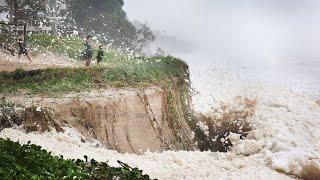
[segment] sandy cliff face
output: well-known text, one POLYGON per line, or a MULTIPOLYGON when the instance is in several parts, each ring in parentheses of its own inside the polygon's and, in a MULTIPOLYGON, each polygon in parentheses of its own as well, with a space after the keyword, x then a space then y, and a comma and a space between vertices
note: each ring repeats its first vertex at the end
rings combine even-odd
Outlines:
POLYGON ((182 109, 181 99, 179 97, 180 92, 176 89, 171 90, 169 94, 166 89, 156 86, 140 90, 134 89, 119 90, 113 89, 94 91, 89 93, 69 94, 59 97, 37 97, 27 98, 23 97, 15 98, 15 101, 31 101, 39 106, 52 108, 54 113, 55 119, 62 123, 66 123, 75 128, 84 135, 89 138, 95 138, 99 140, 109 149, 116 150, 123 153, 133 153, 140 154, 147 151, 182 150, 191 150, 195 148, 194 142, 192 138, 192 132, 189 127, 185 116, 182 109))

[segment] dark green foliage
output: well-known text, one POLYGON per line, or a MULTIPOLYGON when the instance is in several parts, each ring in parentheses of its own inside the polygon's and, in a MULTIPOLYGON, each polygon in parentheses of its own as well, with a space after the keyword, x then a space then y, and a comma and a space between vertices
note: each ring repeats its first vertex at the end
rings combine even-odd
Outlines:
POLYGON ((8 8, 11 7, 11 11, 12 17, 13 17, 12 22, 16 23, 21 22, 27 23, 38 24, 43 21, 43 17, 40 15, 45 13, 46 7, 45 1, 41 0, 6 0, 6 1, 8 4, 8 8), (28 7, 29 9, 25 8, 28 7))
POLYGON ((182 61, 169 56, 167 57, 140 58, 138 63, 136 62, 125 62, 105 67, 79 68, 52 68, 27 71, 20 69, 13 72, 0 72, 0 92, 5 93, 10 93, 19 92, 19 90, 26 90, 31 93, 56 93, 70 91, 81 91, 93 89, 104 88, 107 86, 122 87, 126 87, 147 86, 151 84, 159 84, 169 82, 171 81, 173 77, 179 77, 183 79, 188 79, 188 66, 182 61))
POLYGON ((137 33, 135 27, 128 20, 125 13, 122 8, 124 4, 123 0, 67 0, 68 11, 70 12, 72 18, 75 22, 78 28, 83 28, 86 33, 94 35, 100 35, 102 38, 105 37, 109 40, 112 40, 113 44, 119 47, 126 47, 131 46, 133 42, 137 39, 137 33))
POLYGON ((137 180, 145 180, 150 179, 148 175, 143 175, 141 170, 136 168, 132 168, 120 161, 121 168, 110 167, 107 163, 101 163, 94 160, 89 161, 75 160, 66 160, 61 156, 55 156, 38 146, 30 144, 21 145, 17 142, 13 142, 9 140, 0 139, 0 175, 1 179, 15 179, 28 180, 32 179, 36 180, 49 179, 65 179, 69 180, 74 179, 78 180, 87 179, 99 180, 110 179, 137 180))
POLYGON ((14 78, 12 79, 21 79, 25 77, 26 75, 26 73, 24 69, 20 68, 19 68, 15 70, 12 77, 14 78))

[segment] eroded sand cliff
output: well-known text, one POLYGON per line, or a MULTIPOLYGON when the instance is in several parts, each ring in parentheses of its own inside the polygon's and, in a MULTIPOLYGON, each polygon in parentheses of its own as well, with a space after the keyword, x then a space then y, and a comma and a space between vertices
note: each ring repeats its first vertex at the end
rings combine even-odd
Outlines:
POLYGON ((109 149, 124 153, 133 153, 140 154, 147 151, 182 150, 193 150, 195 146, 190 128, 187 123, 187 118, 184 114, 182 109, 178 91, 173 89, 170 93, 171 99, 169 105, 167 89, 157 86, 153 86, 145 89, 108 89, 83 93, 72 93, 54 97, 42 96, 30 97, 24 96, 8 98, 10 100, 21 103, 32 103, 37 106, 51 108, 53 112, 55 120, 62 124, 66 124, 77 129, 82 134, 86 137, 98 139, 109 149), (174 115, 170 114, 174 111, 174 115))

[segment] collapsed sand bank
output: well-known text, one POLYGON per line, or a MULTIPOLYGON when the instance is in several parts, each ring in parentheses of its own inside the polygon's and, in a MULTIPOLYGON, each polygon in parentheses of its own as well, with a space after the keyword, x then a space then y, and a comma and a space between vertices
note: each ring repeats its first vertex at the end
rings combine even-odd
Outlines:
POLYGON ((149 151, 182 150, 191 150, 195 149, 195 144, 193 138, 192 132, 183 113, 182 108, 176 97, 173 97, 170 107, 167 101, 167 94, 164 89, 158 86, 154 86, 144 89, 108 89, 79 93, 70 93, 54 97, 42 96, 19 96, 7 97, 7 100, 23 104, 31 104, 35 106, 53 109, 54 119, 61 124, 68 124, 76 129, 89 139, 92 138, 97 139, 109 149, 124 153, 131 153, 140 154, 144 152, 149 151), (174 120, 169 114, 173 108, 177 114, 174 120))

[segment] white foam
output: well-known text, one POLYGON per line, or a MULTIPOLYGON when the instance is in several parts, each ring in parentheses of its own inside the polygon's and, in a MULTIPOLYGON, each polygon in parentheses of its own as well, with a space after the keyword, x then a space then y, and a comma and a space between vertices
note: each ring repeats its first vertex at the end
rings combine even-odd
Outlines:
POLYGON ((175 152, 169 151, 161 153, 146 153, 141 156, 130 154, 122 154, 97 146, 97 142, 81 142, 81 135, 74 130, 66 127, 64 133, 51 132, 47 132, 43 134, 33 133, 27 134, 21 130, 9 128, 4 130, 0 133, 0 137, 6 138, 23 143, 30 141, 35 144, 39 145, 57 155, 62 154, 66 158, 81 158, 85 155, 100 161, 109 161, 109 165, 118 166, 116 162, 118 160, 127 163, 131 166, 140 168, 142 170, 153 178, 164 179, 247 179, 251 178, 256 179, 290 179, 289 177, 272 170, 265 166, 263 159, 259 156, 253 156, 249 157, 237 156, 231 153, 198 152, 199 151, 189 152, 183 151, 175 152))
POLYGON ((249 134, 247 140, 238 142, 232 151, 236 154, 248 155, 259 154, 263 157, 269 168, 289 174, 301 177, 302 168, 307 165, 320 161, 320 108, 314 99, 310 99, 309 96, 305 96, 291 91, 284 87, 268 85, 255 82, 244 81, 239 78, 228 71, 214 68, 214 72, 204 72, 210 75, 205 77, 201 76, 204 70, 193 70, 193 81, 200 93, 194 99, 194 106, 197 111, 204 112, 209 115, 212 107, 218 108, 219 102, 238 105, 236 101, 234 101, 235 97, 240 96, 246 97, 250 99, 256 99, 257 103, 254 116, 248 119, 254 131, 249 134), (211 103, 207 103, 209 95, 212 97, 211 103))

